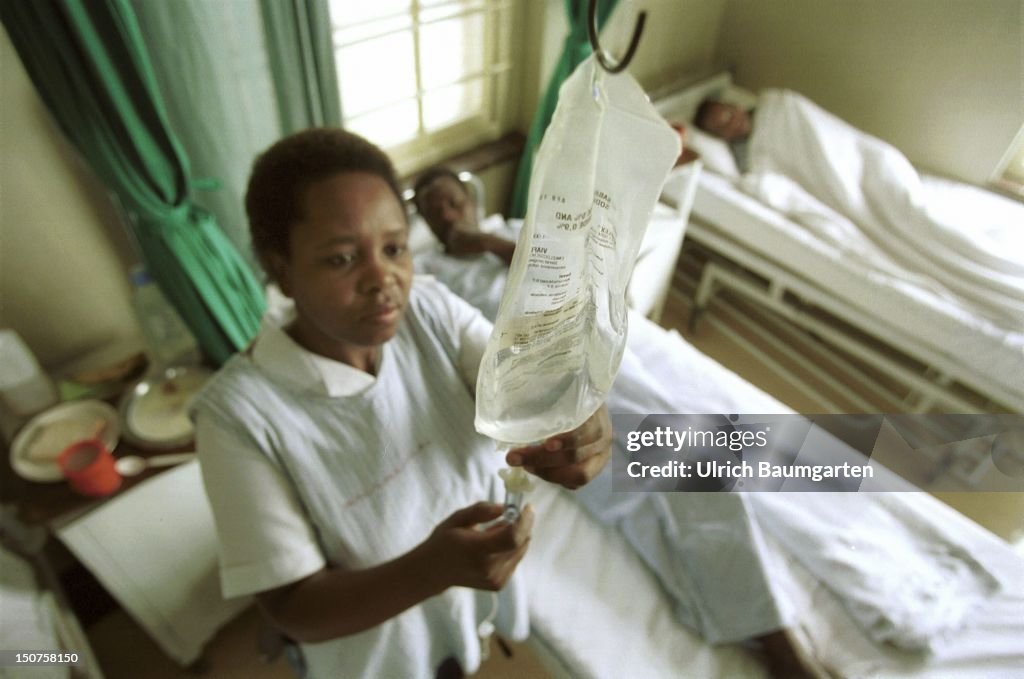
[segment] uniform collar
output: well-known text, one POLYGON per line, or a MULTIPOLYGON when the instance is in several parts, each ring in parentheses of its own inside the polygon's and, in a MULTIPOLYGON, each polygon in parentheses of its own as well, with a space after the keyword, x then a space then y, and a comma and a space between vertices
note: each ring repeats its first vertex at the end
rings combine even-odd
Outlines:
MULTIPOLYGON (((261 330, 252 351, 252 360, 277 381, 289 384, 303 390, 310 390, 329 397, 343 397, 358 394, 376 383, 376 377, 344 363, 318 355, 305 349, 291 338, 284 329, 295 317, 294 304, 286 298, 280 297, 275 299, 271 297, 272 301, 262 321, 261 330)), ((378 354, 378 368, 380 363, 381 350, 378 354)))

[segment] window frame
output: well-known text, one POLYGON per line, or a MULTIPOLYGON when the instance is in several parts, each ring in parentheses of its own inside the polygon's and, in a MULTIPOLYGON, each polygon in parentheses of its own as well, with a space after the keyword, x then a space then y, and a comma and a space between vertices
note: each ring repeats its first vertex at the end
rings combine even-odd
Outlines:
POLYGON ((342 61, 338 55, 341 50, 364 41, 408 31, 412 31, 415 80, 415 92, 410 96, 389 102, 346 119, 344 97, 341 103, 344 120, 357 120, 401 103, 416 102, 417 132, 413 139, 395 144, 381 144, 392 159, 399 174, 405 176, 479 145, 498 139, 514 126, 517 111, 511 106, 520 68, 513 57, 513 39, 521 22, 518 0, 410 0, 408 10, 348 25, 338 25, 332 15, 331 48, 338 80, 344 80, 342 61), (453 81, 430 87, 424 87, 421 71, 420 32, 422 27, 480 13, 483 20, 483 69, 453 81), (430 132, 424 125, 424 98, 441 89, 477 79, 481 82, 481 109, 452 124, 430 132), (377 31, 369 30, 363 35, 347 41, 339 39, 339 35, 372 27, 405 16, 409 17, 408 23, 377 31), (433 12, 440 13, 438 17, 423 19, 420 15, 433 12))

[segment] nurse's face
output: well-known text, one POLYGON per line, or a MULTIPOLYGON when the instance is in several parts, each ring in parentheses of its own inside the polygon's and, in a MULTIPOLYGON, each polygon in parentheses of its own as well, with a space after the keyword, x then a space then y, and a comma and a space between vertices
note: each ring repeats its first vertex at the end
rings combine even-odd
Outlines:
POLYGON ((359 172, 345 172, 314 183, 305 192, 300 201, 302 219, 290 227, 288 256, 278 256, 275 274, 283 292, 294 300, 297 313, 296 322, 289 330, 295 340, 311 351, 371 372, 377 348, 395 335, 407 305, 413 272, 412 260, 407 248, 408 227, 403 208, 385 181, 376 175, 359 172))

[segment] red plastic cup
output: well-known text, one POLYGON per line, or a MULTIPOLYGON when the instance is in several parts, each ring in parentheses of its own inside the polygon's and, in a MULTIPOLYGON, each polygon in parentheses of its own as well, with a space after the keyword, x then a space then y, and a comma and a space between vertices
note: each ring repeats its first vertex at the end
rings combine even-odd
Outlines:
POLYGON ((112 494, 121 486, 122 478, 115 468, 115 458, 102 440, 96 438, 77 442, 65 449, 58 458, 58 465, 71 486, 75 491, 83 495, 95 497, 102 497, 112 494))

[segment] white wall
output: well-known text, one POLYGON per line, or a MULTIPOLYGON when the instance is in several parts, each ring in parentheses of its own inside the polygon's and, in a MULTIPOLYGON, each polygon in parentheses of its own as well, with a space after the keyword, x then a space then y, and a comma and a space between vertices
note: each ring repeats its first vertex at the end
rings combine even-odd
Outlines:
MULTIPOLYGON (((625 53, 639 12, 647 11, 647 19, 638 50, 628 70, 649 92, 709 66, 715 58, 716 37, 727 0, 621 0, 601 35, 602 46, 617 58, 625 53)), ((527 70, 522 127, 528 128, 537 100, 541 97, 560 54, 568 28, 563 1, 559 0, 533 0, 527 4, 533 9, 528 20, 524 46, 533 67, 527 70)))
POLYGON ((621 56, 628 45, 638 13, 646 10, 647 20, 635 58, 629 67, 630 73, 650 92, 710 66, 715 58, 716 39, 727 0, 621 0, 617 5, 613 15, 602 35, 602 45, 616 57, 621 56))
POLYGON ((759 0, 727 0, 717 53, 733 64, 737 82, 750 88, 779 87, 793 88, 860 128, 899 147, 916 165, 979 184, 989 179, 1024 119, 1024 4, 1019 0, 790 0, 770 2, 759 0))
POLYGON ((6 32, 0 31, 0 192, 0 324, 18 332, 45 366, 52 367, 120 340, 135 341, 139 334, 129 307, 129 288, 126 272, 136 258, 102 186, 80 162, 58 132, 28 78, 6 32))

